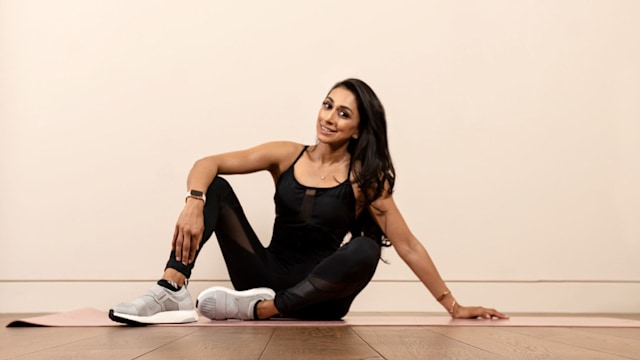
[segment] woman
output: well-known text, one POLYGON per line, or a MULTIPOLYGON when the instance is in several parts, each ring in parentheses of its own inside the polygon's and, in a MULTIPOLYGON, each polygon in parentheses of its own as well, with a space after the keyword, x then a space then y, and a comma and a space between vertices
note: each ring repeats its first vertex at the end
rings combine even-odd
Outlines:
POLYGON ((336 84, 323 101, 316 124, 317 144, 310 147, 291 142, 271 142, 246 150, 210 156, 197 161, 189 173, 186 204, 177 221, 170 258, 161 280, 145 294, 132 302, 119 304, 109 311, 113 320, 131 324, 179 323, 196 321, 199 313, 211 319, 266 319, 277 316, 325 320, 340 319, 347 313, 352 302, 373 276, 379 259, 381 246, 391 244, 440 304, 455 318, 508 318, 494 309, 461 306, 445 285, 426 250, 410 231, 393 200, 395 174, 388 148, 385 113, 382 104, 369 86, 359 79, 347 79, 336 84), (270 171, 276 185, 275 201, 276 216, 270 245, 265 249, 252 230, 232 189, 220 175, 252 173, 263 170, 270 171), (214 232, 217 237, 235 290, 219 287, 208 288, 198 296, 195 309, 186 285, 201 247, 214 232), (352 237, 348 243, 341 245, 349 231, 352 237))

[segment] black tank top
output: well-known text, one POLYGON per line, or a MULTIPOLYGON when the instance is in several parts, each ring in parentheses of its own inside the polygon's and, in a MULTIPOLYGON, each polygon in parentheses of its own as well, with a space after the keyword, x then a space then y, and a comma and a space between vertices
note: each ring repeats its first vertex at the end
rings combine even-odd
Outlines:
POLYGON ((305 146, 294 162, 278 179, 274 197, 276 216, 274 224, 273 235, 269 248, 272 252, 283 260, 287 260, 296 263, 316 263, 337 250, 354 223, 355 219, 356 202, 350 179, 350 175, 345 181, 333 187, 326 188, 308 187, 298 182, 294 174, 294 166, 309 146, 305 146))

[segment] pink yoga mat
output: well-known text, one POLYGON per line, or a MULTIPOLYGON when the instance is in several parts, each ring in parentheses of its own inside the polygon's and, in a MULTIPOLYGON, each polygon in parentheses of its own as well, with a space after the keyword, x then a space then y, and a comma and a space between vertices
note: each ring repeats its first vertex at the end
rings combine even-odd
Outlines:
MULTIPOLYGON (((264 321, 242 321, 236 320, 212 321, 202 316, 198 322, 187 324, 177 324, 155 325, 156 326, 311 326, 315 327, 332 326, 509 326, 532 327, 626 327, 635 328, 640 327, 640 321, 634 320, 604 317, 585 317, 515 316, 507 320, 466 320, 452 319, 446 316, 404 315, 348 315, 341 321, 307 321, 288 319, 275 319, 264 321)), ((25 318, 16 320, 8 324, 7 327, 30 326, 69 327, 124 326, 110 320, 107 312, 91 308, 84 308, 76 310, 48 315, 25 318)))

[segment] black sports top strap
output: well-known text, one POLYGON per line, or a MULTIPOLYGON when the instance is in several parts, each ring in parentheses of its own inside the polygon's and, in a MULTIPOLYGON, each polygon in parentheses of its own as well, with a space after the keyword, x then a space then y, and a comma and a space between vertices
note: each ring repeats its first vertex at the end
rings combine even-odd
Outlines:
POLYGON ((302 156, 309 146, 310 145, 305 145, 303 149, 298 155, 292 164, 291 167, 297 163, 297 162, 302 156))

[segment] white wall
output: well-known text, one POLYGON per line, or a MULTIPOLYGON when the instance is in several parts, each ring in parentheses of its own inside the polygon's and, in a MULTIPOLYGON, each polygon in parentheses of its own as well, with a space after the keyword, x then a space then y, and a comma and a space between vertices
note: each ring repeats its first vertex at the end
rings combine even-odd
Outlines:
MULTIPOLYGON (((640 1, 624 1, 334 1, 90 1, 0 0, 0 312, 58 311, 88 306, 104 309, 144 291, 162 272, 175 220, 183 204, 186 175, 194 160, 206 155, 248 147, 265 141, 285 139, 307 143, 314 142, 314 122, 321 100, 333 83, 347 77, 361 77, 375 89, 388 111, 391 148, 398 175, 396 200, 414 233, 423 241, 461 303, 494 306, 506 311, 640 312, 640 22, 640 1)), ((373 282, 355 302, 353 310, 441 310, 392 250, 384 250, 392 265, 381 264, 373 282)), ((273 215, 272 182, 264 173, 230 178, 257 232, 267 243, 273 215)), ((229 279, 215 240, 206 247, 193 276, 192 292, 229 279)))

